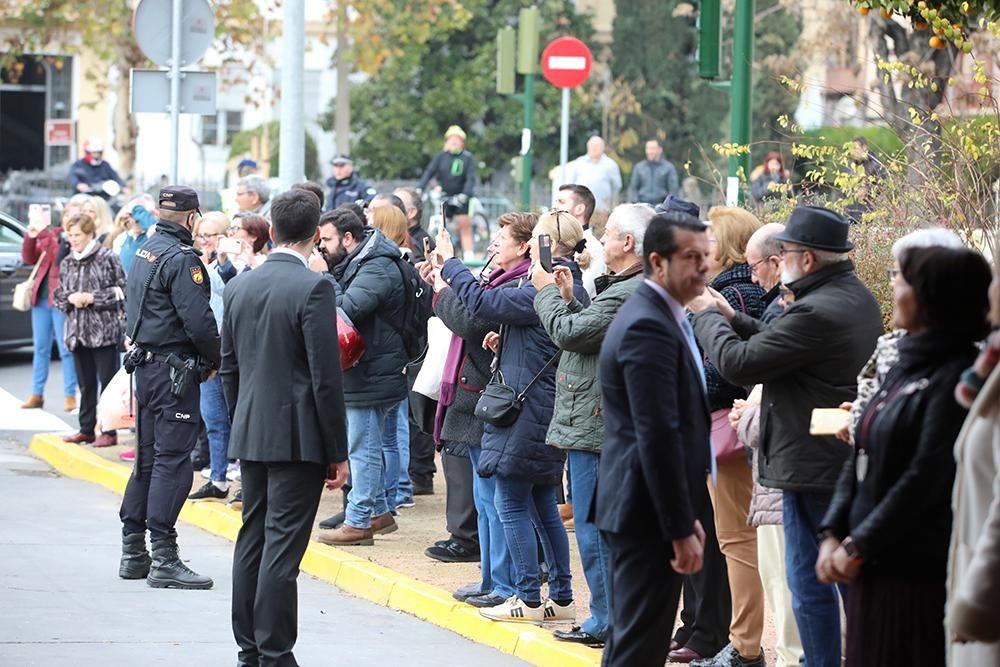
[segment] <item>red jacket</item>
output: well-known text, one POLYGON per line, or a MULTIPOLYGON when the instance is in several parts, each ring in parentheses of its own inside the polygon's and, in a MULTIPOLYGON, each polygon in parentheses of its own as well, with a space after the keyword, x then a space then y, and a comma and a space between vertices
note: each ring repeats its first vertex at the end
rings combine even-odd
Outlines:
POLYGON ((45 276, 48 275, 48 306, 53 306, 53 293, 58 286, 59 274, 59 264, 58 260, 59 248, 59 229, 48 228, 40 232, 35 239, 25 235, 22 247, 22 257, 25 264, 33 265, 38 261, 42 253, 45 252, 45 256, 35 278, 32 297, 32 305, 38 305, 40 288, 45 276))

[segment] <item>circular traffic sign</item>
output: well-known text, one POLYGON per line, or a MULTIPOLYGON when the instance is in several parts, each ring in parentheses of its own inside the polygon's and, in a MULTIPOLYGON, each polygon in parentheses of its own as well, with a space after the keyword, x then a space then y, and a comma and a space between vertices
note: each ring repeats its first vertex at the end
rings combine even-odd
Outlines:
POLYGON ((553 85, 562 88, 573 88, 583 83, 589 75, 592 65, 592 55, 588 47, 581 41, 572 37, 562 37, 554 40, 547 45, 542 54, 542 72, 547 81, 553 85))
MULTIPOLYGON (((171 56, 172 6, 173 0, 139 0, 132 17, 132 29, 138 45, 142 51, 148 58, 161 67, 168 67, 171 56)), ((183 67, 197 61, 211 45, 214 39, 215 24, 213 9, 207 0, 175 0, 181 3, 181 44, 179 66, 183 67)))

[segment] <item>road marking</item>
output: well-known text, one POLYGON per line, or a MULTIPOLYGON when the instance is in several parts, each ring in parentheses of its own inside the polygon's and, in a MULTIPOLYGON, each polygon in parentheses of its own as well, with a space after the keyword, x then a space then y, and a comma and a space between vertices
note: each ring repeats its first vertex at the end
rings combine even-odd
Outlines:
POLYGON ((0 430, 40 432, 71 432, 75 430, 72 426, 55 415, 41 409, 21 409, 22 401, 0 387, 0 430))

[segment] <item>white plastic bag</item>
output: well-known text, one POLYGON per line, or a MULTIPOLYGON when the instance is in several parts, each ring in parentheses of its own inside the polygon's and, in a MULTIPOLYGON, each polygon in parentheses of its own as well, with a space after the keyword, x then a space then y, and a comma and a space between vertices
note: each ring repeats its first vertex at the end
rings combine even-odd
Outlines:
POLYGON ((439 397, 444 367, 447 357, 452 337, 452 333, 438 317, 431 317, 428 321, 428 345, 424 360, 413 386, 412 390, 436 401, 439 397))
POLYGON ((136 410, 134 392, 130 392, 131 376, 121 367, 113 378, 103 390, 97 408, 97 420, 102 431, 111 431, 121 428, 129 428, 135 425, 136 410), (130 407, 130 395, 133 402, 130 407))

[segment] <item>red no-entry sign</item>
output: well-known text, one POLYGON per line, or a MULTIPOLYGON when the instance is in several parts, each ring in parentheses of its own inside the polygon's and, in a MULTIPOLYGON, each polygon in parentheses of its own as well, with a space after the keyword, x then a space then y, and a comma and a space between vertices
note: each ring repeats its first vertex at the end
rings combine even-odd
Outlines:
POLYGON ((553 85, 562 88, 573 88, 583 83, 587 78, 590 72, 592 64, 592 55, 588 47, 580 40, 570 37, 562 37, 554 40, 547 45, 542 54, 542 72, 547 81, 553 85))

